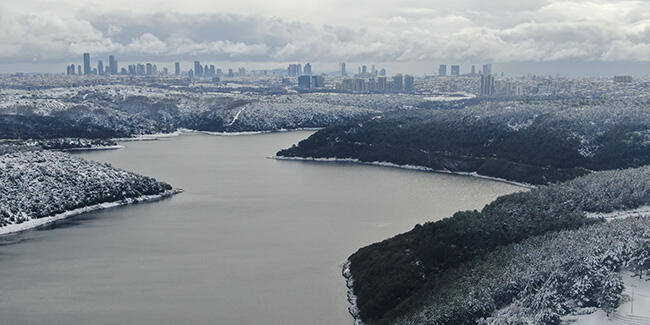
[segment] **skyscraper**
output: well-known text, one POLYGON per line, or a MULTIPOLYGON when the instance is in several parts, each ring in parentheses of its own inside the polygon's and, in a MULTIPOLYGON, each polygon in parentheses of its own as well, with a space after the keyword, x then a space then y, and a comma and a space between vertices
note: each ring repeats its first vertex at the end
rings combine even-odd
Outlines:
POLYGON ((445 64, 441 64, 439 67, 439 76, 446 76, 447 74, 447 65, 445 64))
POLYGON ((475 75, 476 71, 475 69, 475 65, 472 65, 471 68, 471 74, 474 75, 475 75))
POLYGON ((307 75, 302 75, 298 77, 298 87, 302 89, 310 89, 311 87, 311 76, 307 75))
POLYGON ((451 65, 451 75, 454 76, 459 76, 460 74, 460 65, 451 65))
POLYGON ((115 75, 118 73, 118 69, 117 62, 114 56, 110 54, 109 59, 109 67, 110 73, 115 75))
POLYGON ((480 91, 480 95, 483 96, 493 96, 495 92, 495 85, 494 76, 490 74, 484 74, 481 76, 480 91))
POLYGON ((180 64, 181 63, 177 62, 175 64, 175 75, 178 75, 176 76, 180 75, 180 64))
POLYGON ((402 92, 404 88, 403 85, 403 76, 400 74, 398 74, 392 77, 393 81, 393 91, 396 92, 402 92))
POLYGON ((483 67, 483 75, 488 75, 492 74, 492 65, 490 64, 484 64, 483 67))
POLYGON ((194 61, 194 76, 197 77, 197 78, 202 76, 203 74, 203 68, 200 62, 201 61, 194 61))
POLYGON ((98 60, 97 68, 99 76, 100 75, 104 75, 104 69, 103 62, 102 60, 98 60))
POLYGON ((409 93, 414 91, 414 77, 410 75, 405 75, 404 78, 404 91, 409 93))
POLYGON ((83 56, 84 67, 83 70, 84 75, 90 75, 91 73, 90 58, 90 54, 88 53, 84 53, 83 56))
POLYGON ((346 76, 346 66, 345 62, 341 62, 339 65, 340 71, 341 76, 346 76))
POLYGON ((311 75, 312 72, 311 65, 310 63, 306 63, 304 67, 304 74, 307 75, 311 75))

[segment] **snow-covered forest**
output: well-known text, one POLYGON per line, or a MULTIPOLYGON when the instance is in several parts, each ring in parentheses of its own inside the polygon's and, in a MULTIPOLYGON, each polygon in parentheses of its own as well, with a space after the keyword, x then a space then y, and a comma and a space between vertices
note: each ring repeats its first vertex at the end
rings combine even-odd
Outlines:
POLYGON ((360 249, 349 258, 351 275, 354 279, 354 292, 362 321, 384 323, 408 315, 408 319, 418 319, 417 323, 472 324, 476 318, 489 316, 498 309, 505 308, 495 319, 505 317, 538 319, 535 323, 546 323, 579 307, 594 306, 607 309, 617 307, 620 278, 616 273, 624 266, 648 269, 648 216, 630 221, 614 221, 606 223, 586 212, 606 213, 616 210, 629 210, 650 204, 650 165, 641 168, 593 173, 567 182, 503 196, 478 211, 462 211, 440 221, 417 225, 411 231, 360 249), (574 286, 584 291, 576 294, 571 291, 574 286), (589 272, 601 272, 591 277, 589 272))
POLYGON ((50 216, 79 208, 101 203, 114 202, 126 199, 159 194, 172 189, 170 185, 151 178, 114 168, 107 164, 89 161, 60 152, 46 151, 18 151, 0 156, 0 228, 12 224, 19 224, 32 219, 50 216))
POLYGON ((650 112, 647 108, 650 102, 646 99, 613 100, 491 101, 477 103, 461 109, 426 109, 390 112, 367 119, 358 119, 321 130, 295 147, 278 152, 278 156, 329 158, 354 158, 364 162, 382 161, 403 165, 416 165, 438 170, 476 172, 483 175, 536 184, 541 184, 574 178, 593 170, 636 167, 650 163, 650 112))

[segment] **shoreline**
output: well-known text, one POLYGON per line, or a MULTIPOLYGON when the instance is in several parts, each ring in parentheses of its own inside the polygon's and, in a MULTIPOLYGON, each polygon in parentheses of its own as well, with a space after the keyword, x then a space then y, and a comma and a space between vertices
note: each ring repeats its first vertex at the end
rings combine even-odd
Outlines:
MULTIPOLYGON (((64 149, 60 151, 67 152, 90 151, 101 150, 114 150, 126 148, 122 145, 108 145, 106 146, 98 146, 84 147, 65 149, 64 149)), ((51 150, 53 149, 49 149, 47 150, 51 150)))
POLYGON ((399 165, 394 163, 382 161, 365 162, 355 158, 323 158, 301 157, 275 156, 271 156, 267 159, 302 161, 338 163, 350 163, 366 165, 386 167, 436 173, 443 174, 464 176, 480 178, 481 179, 496 181, 528 189, 534 189, 538 186, 526 183, 513 181, 505 179, 481 175, 475 172, 457 172, 446 170, 437 170, 427 167, 415 165, 399 165))
POLYGON ((143 202, 150 202, 164 199, 183 192, 183 189, 171 189, 158 194, 150 195, 145 195, 134 198, 128 198, 123 200, 111 202, 106 202, 78 208, 50 216, 28 220, 19 224, 11 224, 0 228, 0 236, 16 233, 36 228, 61 220, 74 216, 93 211, 101 210, 143 202))
POLYGON ((180 136, 184 134, 200 133, 201 134, 221 136, 237 136, 254 135, 274 133, 278 133, 300 131, 317 131, 323 129, 323 127, 303 127, 305 128, 277 129, 270 130, 250 131, 226 132, 208 131, 180 128, 173 132, 167 133, 158 133, 134 135, 133 137, 117 138, 109 138, 112 140, 118 142, 145 141, 154 141, 163 138, 168 138, 180 136))
POLYGON ((354 281, 350 269, 350 264, 352 263, 348 259, 344 265, 343 264, 342 271, 342 276, 346 279, 347 295, 347 300, 349 304, 348 311, 350 315, 354 318, 354 325, 363 325, 362 321, 359 314, 359 309, 357 305, 357 298, 353 291, 354 281))

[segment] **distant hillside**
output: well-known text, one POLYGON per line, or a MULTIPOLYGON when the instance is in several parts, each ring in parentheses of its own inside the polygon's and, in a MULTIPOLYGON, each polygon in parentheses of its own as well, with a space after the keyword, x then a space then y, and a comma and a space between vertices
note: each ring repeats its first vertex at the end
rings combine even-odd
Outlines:
POLYGON ((365 162, 381 161, 404 165, 417 165, 439 170, 466 172, 476 172, 483 175, 536 184, 542 184, 570 179, 585 174, 590 170, 636 167, 650 163, 650 102, 639 100, 583 102, 576 101, 510 102, 485 102, 462 109, 446 110, 411 110, 381 114, 368 119, 358 119, 321 130, 294 147, 278 152, 277 156, 327 158, 353 158, 365 162))

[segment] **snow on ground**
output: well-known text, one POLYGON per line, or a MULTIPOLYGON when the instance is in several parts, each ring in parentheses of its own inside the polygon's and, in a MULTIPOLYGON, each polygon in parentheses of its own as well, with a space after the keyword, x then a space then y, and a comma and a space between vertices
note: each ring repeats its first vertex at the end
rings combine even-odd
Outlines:
POLYGON ((585 315, 573 316, 568 316, 563 319, 563 324, 586 325, 646 325, 650 324, 650 281, 638 277, 633 277, 630 272, 624 272, 622 275, 625 288, 622 294, 623 301, 613 314, 607 316, 605 312, 600 309, 593 313, 585 315))

